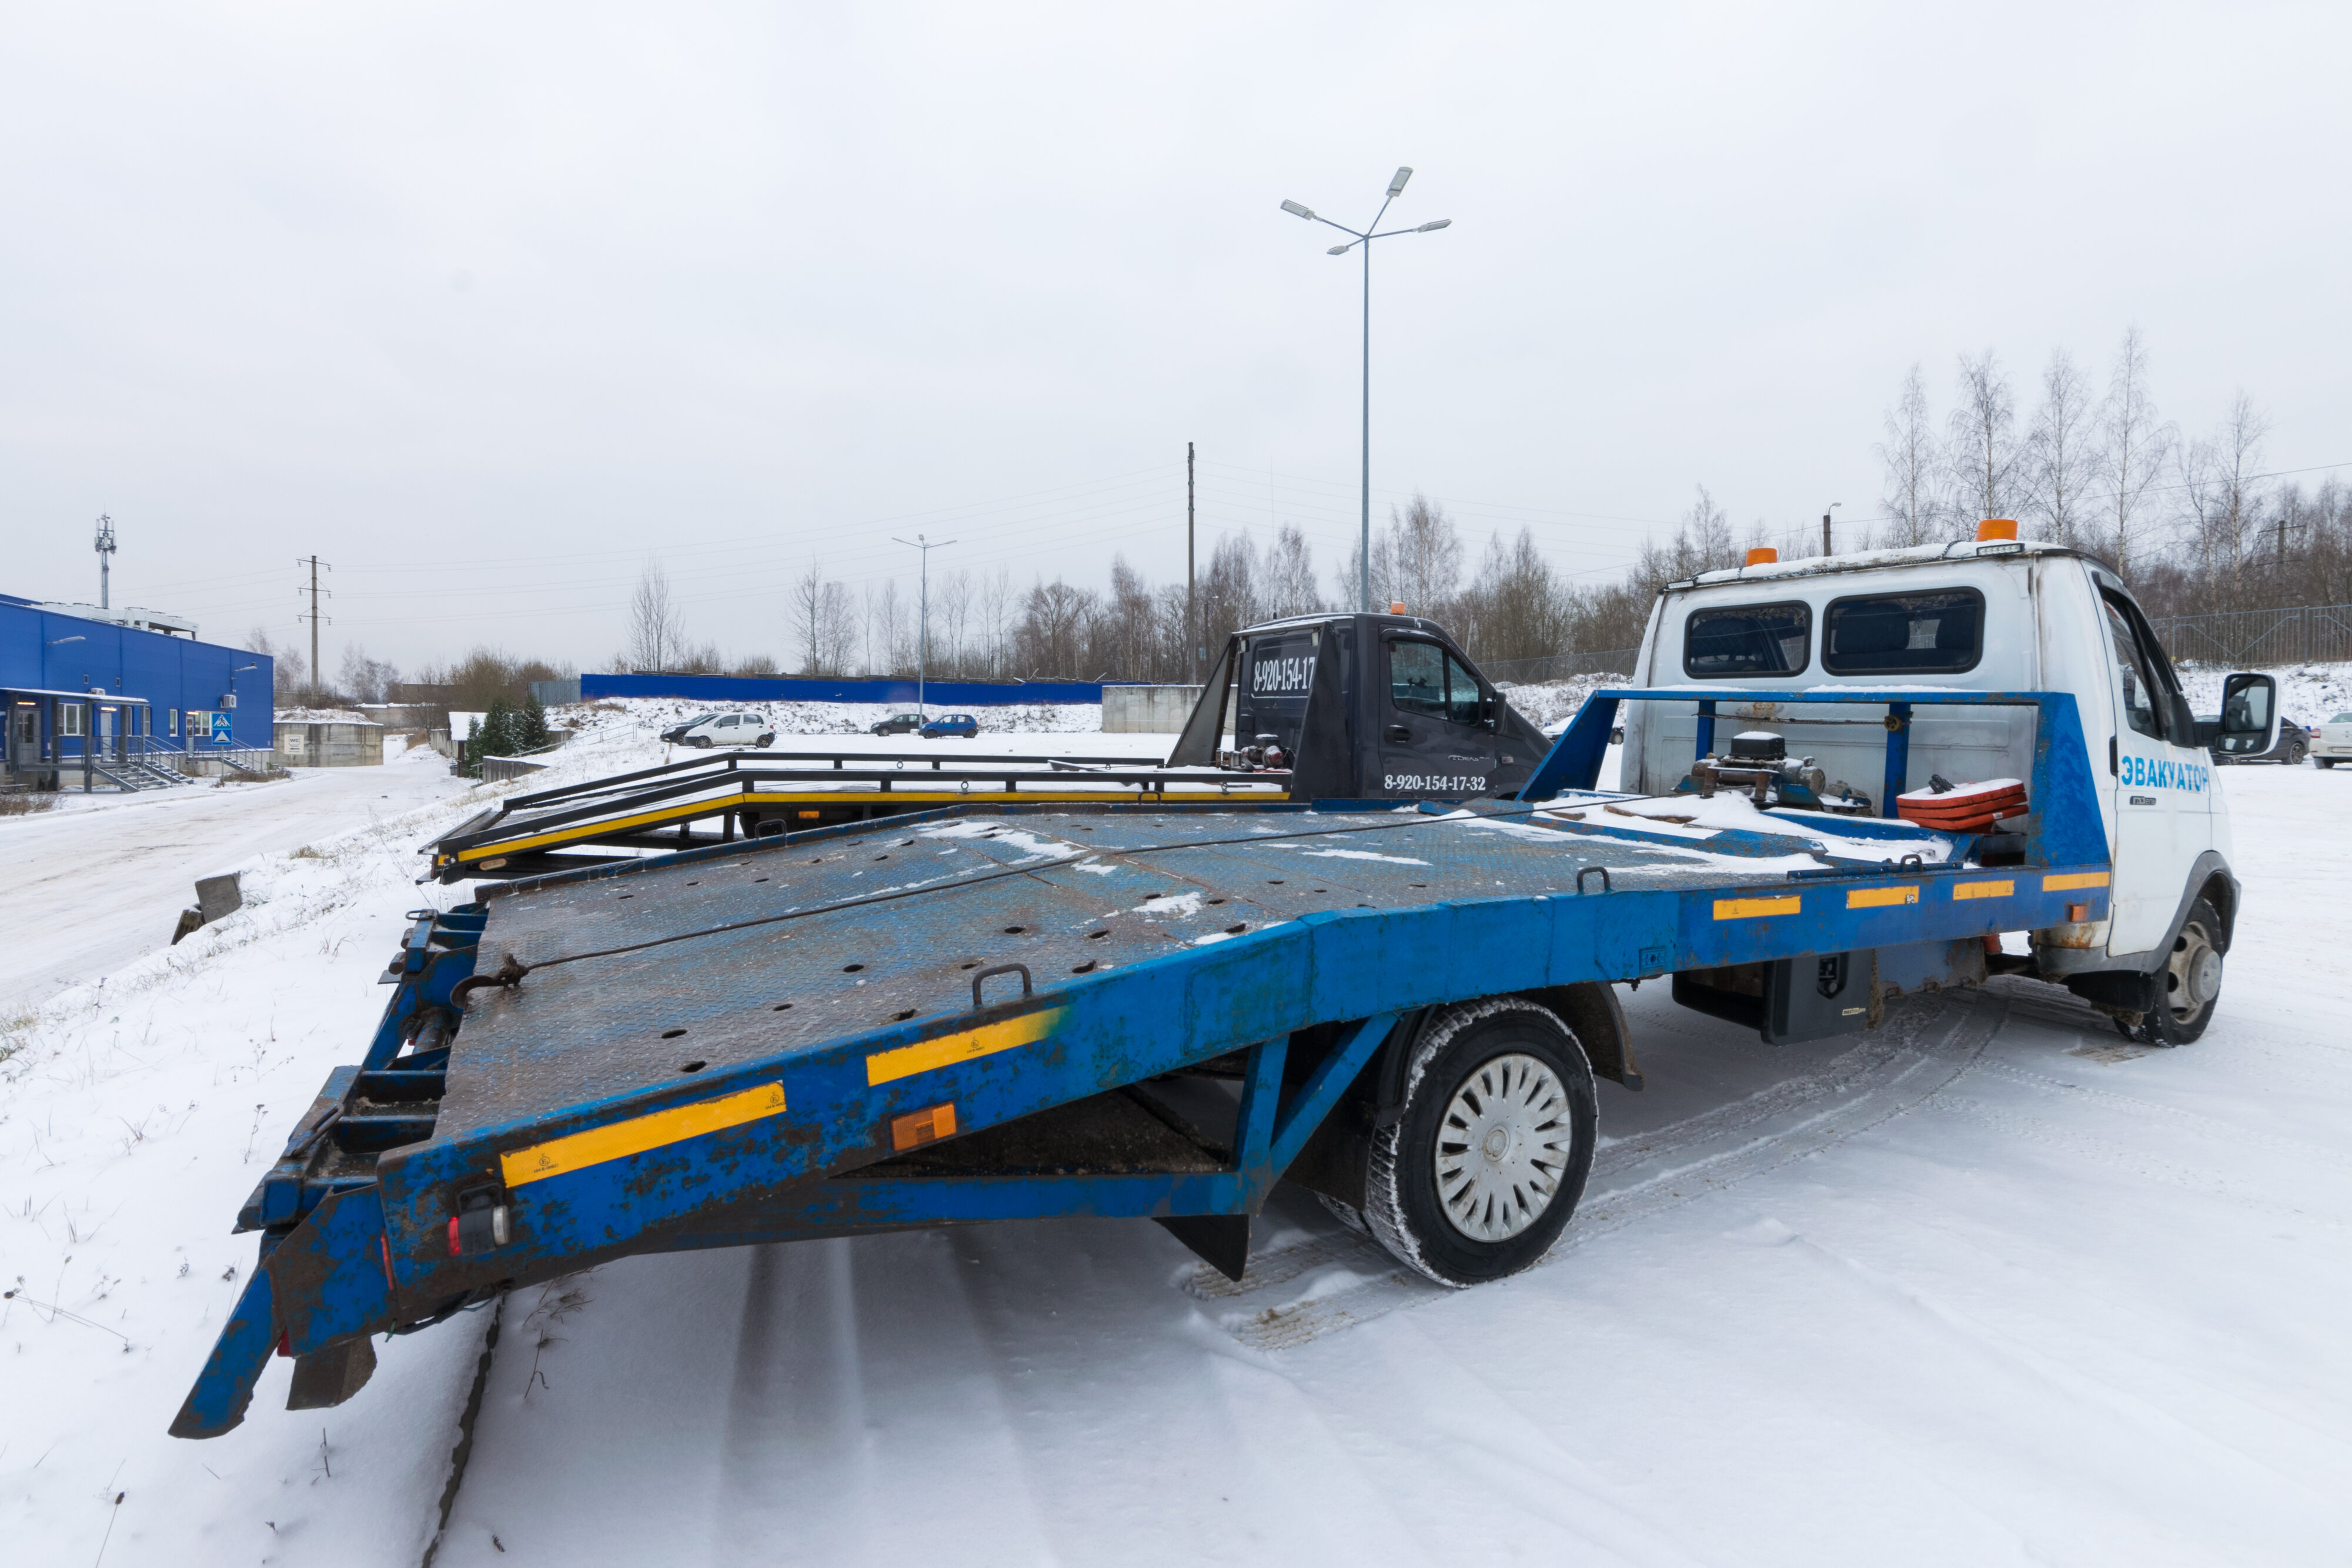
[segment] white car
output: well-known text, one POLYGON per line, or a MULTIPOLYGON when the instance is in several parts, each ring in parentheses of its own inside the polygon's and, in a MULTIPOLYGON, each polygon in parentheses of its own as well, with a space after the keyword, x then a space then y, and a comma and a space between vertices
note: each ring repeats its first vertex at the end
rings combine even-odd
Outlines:
POLYGON ((763 747, 772 744, 776 733, 764 714, 746 711, 717 711, 699 714, 664 733, 662 739, 687 746, 706 748, 717 746, 751 746, 763 747))
POLYGON ((2332 768, 2339 758, 2352 758, 2352 712, 2343 712, 2310 730, 2309 752, 2316 766, 2323 768, 2332 768))

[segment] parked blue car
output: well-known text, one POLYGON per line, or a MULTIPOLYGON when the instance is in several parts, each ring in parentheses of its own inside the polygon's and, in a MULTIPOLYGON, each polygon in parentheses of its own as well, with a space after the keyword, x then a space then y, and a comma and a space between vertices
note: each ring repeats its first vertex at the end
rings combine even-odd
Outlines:
POLYGON ((967 738, 975 737, 980 731, 975 716, 966 713, 940 715, 923 726, 919 733, 926 739, 957 737, 967 738))

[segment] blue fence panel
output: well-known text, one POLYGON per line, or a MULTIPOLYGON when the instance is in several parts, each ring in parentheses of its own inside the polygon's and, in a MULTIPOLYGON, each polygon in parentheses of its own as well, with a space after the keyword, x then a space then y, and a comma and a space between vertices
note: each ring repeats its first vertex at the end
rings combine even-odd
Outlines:
MULTIPOLYGON (((917 682, 904 679, 822 679, 673 674, 584 673, 579 677, 580 699, 666 697, 725 706, 776 701, 815 701, 912 706, 919 697, 917 682)), ((923 702, 930 710, 1034 704, 1100 704, 1104 682, 1040 682, 1011 683, 931 682, 924 688, 923 702)))

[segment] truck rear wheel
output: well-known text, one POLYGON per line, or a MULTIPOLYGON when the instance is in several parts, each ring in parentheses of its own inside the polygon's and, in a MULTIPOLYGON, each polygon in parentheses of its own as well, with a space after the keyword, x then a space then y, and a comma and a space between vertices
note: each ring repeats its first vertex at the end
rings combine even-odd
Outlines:
POLYGON ((2195 1042, 2206 1030, 2217 1005, 2223 975, 2221 936, 2223 928, 2217 912, 2207 900, 2194 900, 2164 967, 2153 974, 2153 1003, 2137 1028, 2126 1031, 2133 1038, 2149 1045, 2174 1046, 2195 1042))
POLYGON ((1594 1082, 1581 1046, 1555 1013, 1524 998, 1499 998, 1444 1009, 1423 1030, 1406 1066, 1404 1100, 1394 1123, 1373 1133, 1367 1167, 1363 1219, 1376 1239, 1400 1260, 1441 1284, 1463 1288, 1516 1273, 1541 1259, 1571 1218, 1591 1169, 1596 1125, 1594 1082))

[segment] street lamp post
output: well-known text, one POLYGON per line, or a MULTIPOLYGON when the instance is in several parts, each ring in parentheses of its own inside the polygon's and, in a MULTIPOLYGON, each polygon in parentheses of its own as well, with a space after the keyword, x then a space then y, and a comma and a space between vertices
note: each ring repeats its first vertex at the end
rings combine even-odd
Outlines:
POLYGON ((1378 225, 1390 204, 1402 193, 1413 170, 1400 166, 1389 184, 1383 204, 1365 231, 1356 231, 1325 217, 1296 201, 1283 200, 1281 210, 1306 220, 1323 223, 1352 236, 1348 243, 1330 247, 1327 254, 1337 256, 1360 246, 1363 253, 1363 277, 1361 486, 1360 554, 1360 609, 1367 612, 1372 609, 1370 583, 1369 463, 1370 286, 1370 244, 1373 240, 1408 234, 1433 232, 1450 226, 1451 219, 1441 219, 1393 231, 1378 231, 1378 225))
POLYGON ((928 552, 930 548, 940 548, 957 541, 929 541, 920 532, 912 541, 894 538, 894 541, 922 551, 919 616, 919 682, 918 717, 925 718, 928 653, 928 552))

